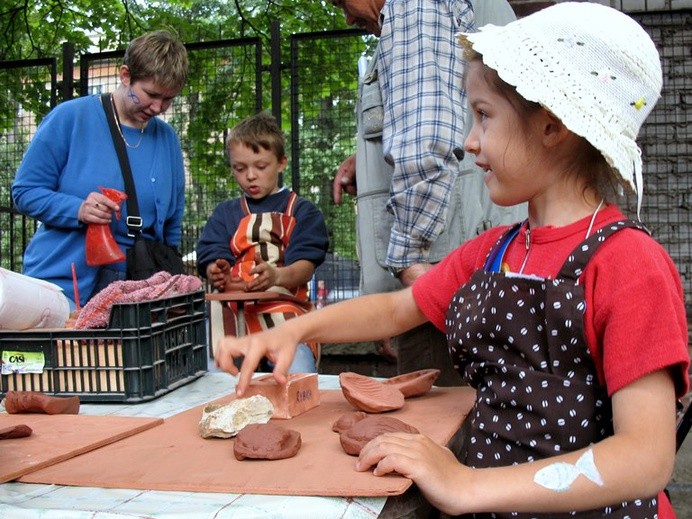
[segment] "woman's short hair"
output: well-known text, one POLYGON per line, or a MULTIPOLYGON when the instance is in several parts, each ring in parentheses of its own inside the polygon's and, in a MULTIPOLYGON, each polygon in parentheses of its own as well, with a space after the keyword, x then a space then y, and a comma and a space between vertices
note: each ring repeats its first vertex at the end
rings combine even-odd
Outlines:
POLYGON ((125 54, 124 63, 129 69, 132 81, 153 79, 159 86, 178 91, 182 89, 187 79, 189 63, 186 49, 183 43, 171 32, 167 30, 158 30, 141 35, 130 42, 125 54))

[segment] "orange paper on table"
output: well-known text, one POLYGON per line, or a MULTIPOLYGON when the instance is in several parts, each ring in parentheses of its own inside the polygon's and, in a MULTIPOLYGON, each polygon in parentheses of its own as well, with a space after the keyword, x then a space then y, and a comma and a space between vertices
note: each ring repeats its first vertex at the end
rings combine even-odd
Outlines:
MULTIPOLYGON (((331 430, 332 424, 341 416, 354 410, 339 390, 321 390, 320 405, 296 417, 282 422, 282 426, 298 431, 303 439, 301 449, 295 457, 281 460, 236 460, 233 451, 233 439, 202 439, 198 427, 204 405, 192 409, 166 419, 162 425, 134 436, 20 478, 22 482, 133 489, 287 495, 340 496, 387 496, 403 494, 411 485, 410 479, 397 475, 377 477, 370 472, 358 472, 354 469, 356 458, 345 453, 341 447, 338 434, 331 430)), ((440 444, 447 444, 458 431, 474 402, 475 391, 468 387, 434 388, 426 395, 408 400, 403 408, 388 414, 408 423, 440 444)), ((212 402, 227 405, 235 396, 229 396, 212 402)))
POLYGON ((0 429, 21 424, 29 426, 33 431, 29 437, 0 440, 0 483, 14 480, 26 474, 63 461, 135 434, 163 423, 163 419, 157 418, 75 415, 33 414, 0 414, 0 429))

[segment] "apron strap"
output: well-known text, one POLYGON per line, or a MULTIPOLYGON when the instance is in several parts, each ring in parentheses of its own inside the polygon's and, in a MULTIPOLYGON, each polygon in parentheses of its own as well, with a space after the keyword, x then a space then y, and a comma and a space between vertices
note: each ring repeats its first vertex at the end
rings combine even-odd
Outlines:
POLYGON ((589 260, 604 241, 615 233, 626 228, 633 228, 645 232, 650 235, 650 231, 640 222, 629 219, 627 220, 621 220, 604 226, 599 229, 592 235, 583 241, 570 253, 557 276, 556 280, 571 280, 576 283, 583 272, 589 260))
POLYGON ((500 272, 503 259, 507 248, 514 238, 515 238, 524 222, 520 222, 511 227, 504 232, 490 251, 487 257, 483 269, 488 272, 500 272))

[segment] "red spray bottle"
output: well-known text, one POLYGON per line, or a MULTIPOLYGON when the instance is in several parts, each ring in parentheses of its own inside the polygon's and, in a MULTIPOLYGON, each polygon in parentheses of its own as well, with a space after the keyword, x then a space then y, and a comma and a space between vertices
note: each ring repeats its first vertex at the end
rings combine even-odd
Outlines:
MULTIPOLYGON (((126 257, 116 242, 112 234, 109 224, 95 224, 93 223, 88 225, 86 235, 86 261, 89 266, 95 266, 114 263, 123 261, 126 257)), ((103 194, 111 200, 119 205, 128 198, 126 194, 116 189, 99 187, 103 194)), ((119 220, 121 215, 118 210, 115 217, 119 220)))

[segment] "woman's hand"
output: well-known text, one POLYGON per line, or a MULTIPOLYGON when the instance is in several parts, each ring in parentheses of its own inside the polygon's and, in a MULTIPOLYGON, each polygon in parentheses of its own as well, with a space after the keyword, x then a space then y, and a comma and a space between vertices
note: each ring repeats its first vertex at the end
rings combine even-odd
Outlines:
POLYGON ((114 212, 120 211, 120 206, 116 203, 101 193, 97 192, 91 192, 80 206, 78 213, 78 220, 86 224, 110 224, 114 212))

